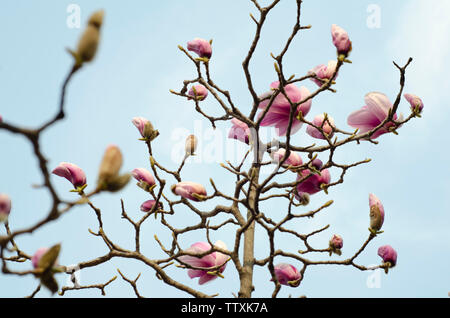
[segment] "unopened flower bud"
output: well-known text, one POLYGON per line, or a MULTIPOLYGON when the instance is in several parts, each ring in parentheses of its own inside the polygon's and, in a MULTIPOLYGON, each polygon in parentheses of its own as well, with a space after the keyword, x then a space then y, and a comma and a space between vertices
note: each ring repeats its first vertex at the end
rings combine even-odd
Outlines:
POLYGON ((404 98, 409 102, 411 106, 411 110, 414 112, 417 108, 418 113, 421 113, 423 109, 424 105, 422 101, 418 96, 411 94, 404 94, 404 98))
POLYGON ((199 101, 200 101, 204 100, 207 96, 208 95, 208 91, 205 86, 204 86, 200 84, 192 86, 188 93, 189 99, 195 99, 199 101))
POLYGON ((44 247, 37 250, 31 259, 33 267, 37 270, 40 270, 35 275, 40 278, 41 284, 48 288, 53 294, 59 289, 58 284, 54 277, 54 271, 57 270, 58 264, 58 257, 62 246, 59 244, 53 246, 49 249, 44 247))
POLYGON ((279 263, 281 264, 277 264, 274 268, 275 275, 278 281, 281 285, 284 285, 292 287, 298 287, 300 283, 302 277, 298 269, 293 266, 289 264, 283 263, 279 263))
POLYGON ((198 141, 195 135, 190 135, 186 138, 185 147, 185 151, 187 156, 190 155, 194 155, 194 153, 197 147, 198 141))
POLYGON ((78 44, 77 51, 72 53, 76 60, 76 64, 80 65, 85 62, 89 62, 92 61, 96 54, 100 38, 100 30, 103 22, 104 12, 102 9, 93 13, 90 18, 87 26, 83 34, 80 39, 78 44))
POLYGON ((313 78, 309 78, 320 87, 325 83, 320 80, 332 80, 336 79, 336 78, 338 74, 336 74, 333 78, 333 75, 336 70, 337 65, 337 61, 333 60, 328 62, 328 65, 326 65, 322 64, 315 67, 307 73, 309 74, 307 75, 315 74, 317 78, 311 77, 313 78))
POLYGON ((151 141, 156 138, 159 134, 160 133, 156 130, 154 128, 150 121, 143 117, 134 117, 132 121, 132 122, 136 127, 139 131, 141 135, 144 139, 148 139, 151 141))
POLYGON ((384 263, 390 263, 390 267, 394 267, 396 265, 397 261, 397 252, 389 245, 383 245, 385 246, 381 246, 378 250, 378 255, 382 258, 384 263))
POLYGON ((198 38, 196 38, 193 40, 188 42, 187 45, 187 49, 194 52, 201 58, 205 58, 209 59, 210 58, 212 54, 212 50, 210 41, 198 38))
POLYGON ((72 183, 75 189, 84 187, 86 184, 86 176, 83 170, 75 164, 66 162, 61 162, 52 172, 52 173, 58 176, 65 178, 70 182, 72 183))
POLYGON ((0 194, 0 222, 3 222, 7 220, 9 216, 11 209, 11 201, 8 195, 4 194, 0 194))
POLYGON ((34 268, 37 268, 40 260, 43 255, 49 250, 47 247, 42 247, 38 249, 32 257, 31 260, 32 264, 34 268))
MULTIPOLYGON (((335 128, 334 119, 328 116, 327 117, 325 121, 325 114, 320 114, 316 116, 312 122, 316 127, 322 128, 323 132, 331 139, 334 133, 333 129, 335 128)), ((319 139, 325 139, 325 138, 321 131, 314 127, 310 125, 309 124, 306 130, 306 131, 311 137, 319 139)))
POLYGON ((249 128, 247 124, 241 121, 236 118, 234 118, 230 121, 232 122, 232 126, 229 131, 228 138, 235 139, 245 143, 248 144, 250 143, 251 133, 249 128))
MULTIPOLYGON (((298 167, 302 165, 303 163, 301 158, 298 154, 291 150, 289 155, 286 159, 283 164, 283 167, 298 167)), ((277 151, 270 154, 271 157, 273 162, 279 164, 277 163, 281 162, 285 155, 287 149, 281 148, 277 150, 277 151)))
POLYGON ((132 171, 132 176, 138 181, 137 185, 146 191, 149 191, 154 188, 155 184, 155 180, 153 176, 147 169, 143 168, 137 168, 132 171))
MULTIPOLYGON (((143 202, 140 208, 141 211, 144 212, 150 212, 154 205, 155 205, 156 201, 154 200, 149 200, 147 201, 143 202)), ((162 209, 163 207, 162 203, 160 201, 158 204, 158 208, 156 209, 162 209)))
POLYGON ((172 192, 176 195, 179 195, 187 199, 189 199, 195 201, 203 201, 207 195, 206 190, 203 185, 197 183, 186 181, 184 181, 172 186, 171 188, 172 192))
POLYGON ((333 43, 337 49, 338 55, 342 54, 346 57, 348 55, 352 48, 352 44, 349 38, 348 34, 344 29, 340 27, 335 24, 333 24, 331 29, 332 39, 333 43))
POLYGON ((339 255, 341 255, 341 249, 343 246, 343 240, 341 236, 335 234, 330 240, 329 242, 330 252, 330 256, 331 254, 331 253, 335 253, 339 255))
POLYGON ((374 231, 379 231, 382 227, 384 220, 384 214, 385 216, 384 208, 380 200, 373 194, 369 194, 370 217, 370 229, 374 231))
POLYGON ((118 175, 123 162, 123 158, 120 150, 116 145, 111 145, 107 147, 100 165, 99 174, 97 184, 98 190, 105 190, 113 192, 117 191, 121 189, 129 182, 131 176, 130 174, 118 175))

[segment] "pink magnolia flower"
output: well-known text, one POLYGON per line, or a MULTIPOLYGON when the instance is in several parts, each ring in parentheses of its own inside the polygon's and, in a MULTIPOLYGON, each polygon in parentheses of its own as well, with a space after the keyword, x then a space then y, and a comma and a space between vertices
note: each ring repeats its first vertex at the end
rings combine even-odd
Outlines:
POLYGON ((411 94, 406 93, 405 95, 404 93, 404 98, 409 102, 411 106, 411 110, 414 111, 417 106, 420 114, 421 113, 423 109, 424 105, 422 101, 418 96, 411 94))
MULTIPOLYGON (((333 128, 335 128, 334 120, 332 117, 328 116, 326 122, 324 113, 316 116, 312 122, 315 126, 320 127, 322 127, 323 131, 327 134, 330 139, 334 134, 333 128)), ((321 132, 316 128, 310 125, 309 124, 306 130, 306 131, 311 137, 319 139, 325 139, 325 138, 321 132)))
POLYGON ((174 194, 179 195, 187 199, 189 199, 195 201, 202 201, 206 195, 207 195, 206 190, 203 185, 197 183, 186 181, 182 181, 184 182, 180 182, 177 184, 172 186, 171 189, 174 194))
POLYGON ((7 220, 9 216, 11 209, 11 201, 8 195, 0 193, 0 222, 3 222, 7 220))
MULTIPOLYGON (((300 199, 302 193, 307 193, 311 195, 316 193, 322 190, 321 185, 330 183, 331 177, 328 169, 325 169, 319 172, 322 174, 320 175, 314 173, 309 177, 297 185, 297 193, 296 195, 297 199, 300 199)), ((311 172, 308 168, 300 172, 297 177, 297 181, 311 174, 311 172)), ((323 164, 319 159, 315 159, 311 164, 318 170, 320 170, 323 164)))
POLYGON ((52 172, 52 173, 58 176, 66 178, 68 181, 72 183, 75 188, 81 187, 85 185, 86 185, 86 176, 84 172, 81 168, 74 164, 66 162, 61 162, 52 172))
MULTIPOLYGON (((201 285, 213 280, 217 278, 218 275, 214 273, 211 273, 211 271, 216 271, 222 274, 226 267, 226 263, 230 256, 219 252, 212 252, 200 258, 195 256, 186 255, 179 257, 180 261, 190 266, 201 269, 188 269, 188 275, 191 279, 194 278, 199 277, 199 284, 201 285)), ((194 254, 202 254, 212 249, 212 247, 209 243, 203 242, 199 242, 192 245, 185 251, 194 254)), ((215 247, 226 250, 227 248, 224 242, 218 240, 214 245, 215 247)))
MULTIPOLYGON (((282 166, 285 167, 290 167, 288 166, 296 167, 300 166, 304 163, 303 162, 300 156, 296 153, 291 150, 289 155, 287 159, 284 162, 282 166)), ((270 154, 272 158, 273 161, 278 164, 284 158, 286 151, 283 147, 278 150, 270 154)))
POLYGON ((208 95, 208 91, 205 86, 199 84, 191 87, 188 93, 189 99, 195 99, 200 101, 204 100, 207 96, 208 95))
POLYGON ((3 121, 3 119, 1 115, 0 116, 0 123, 4 122, 3 121))
POLYGON ((344 54, 346 57, 352 48, 352 43, 349 39, 348 33, 342 28, 338 26, 334 23, 331 28, 332 39, 333 43, 337 49, 338 54, 344 54))
POLYGON ((132 171, 132 175, 137 181, 145 183, 149 186, 151 186, 155 185, 155 181, 153 176, 147 169, 143 168, 137 168, 133 170, 132 171))
POLYGON ((317 79, 318 78, 324 80, 333 80, 337 78, 338 74, 336 73, 335 77, 332 78, 337 66, 337 61, 333 60, 332 60, 328 62, 328 65, 321 64, 315 67, 307 73, 309 75, 313 73, 316 74, 316 78, 312 78, 310 79, 320 87, 324 84, 324 83, 317 79))
POLYGON ((329 243, 330 247, 332 247, 334 249, 341 249, 343 246, 343 240, 341 236, 334 234, 329 243))
POLYGON ((196 38, 193 40, 188 42, 187 45, 188 50, 191 51, 195 52, 199 57, 204 58, 210 58, 212 54, 211 42, 200 38, 196 38))
POLYGON ((385 246, 381 246, 378 250, 378 255, 382 258, 384 263, 388 263, 387 262, 391 263, 391 266, 395 266, 397 262, 397 252, 389 245, 383 245, 385 246))
MULTIPOLYGON (((148 200, 141 204, 140 210, 143 212, 150 212, 154 205, 155 205, 156 201, 154 200, 148 200)), ((161 209, 163 208, 163 206, 161 202, 158 203, 158 208, 161 209)))
POLYGON ((151 125, 150 122, 150 121, 143 117, 134 117, 132 120, 132 122, 140 132, 141 136, 145 138, 147 134, 146 133, 146 126, 151 125))
POLYGON ((241 121, 234 117, 231 121, 233 125, 230 129, 228 136, 228 138, 235 139, 245 143, 248 144, 250 143, 250 137, 251 135, 250 130, 247 124, 241 121))
MULTIPOLYGON (((277 128, 277 134, 280 136, 285 136, 287 132, 291 107, 289 100, 295 104, 307 98, 310 94, 309 90, 303 86, 299 89, 293 84, 289 84, 284 87, 288 99, 280 92, 274 100, 269 110, 261 122, 261 126, 273 126, 277 128)), ((291 130, 291 134, 295 133, 302 127, 302 122, 295 118, 301 110, 303 116, 306 116, 309 112, 311 107, 312 101, 310 98, 309 100, 299 105, 294 115, 291 130)), ((265 99, 257 107, 263 110, 268 106, 272 92, 267 92, 260 96, 260 99, 265 99)), ((279 86, 279 82, 277 81, 271 84, 271 89, 277 89, 279 86)), ((259 117, 260 118, 264 112, 260 112, 259 117)))
POLYGON ((49 251, 49 249, 45 247, 42 247, 38 249, 32 257, 31 260, 33 267, 36 268, 38 267, 39 262, 43 255, 49 251))
POLYGON ((383 224, 385 215, 384 208, 380 200, 373 194, 369 194, 370 217, 370 228, 376 231, 380 230, 383 224))
MULTIPOLYGON (((365 133, 372 130, 383 122, 388 115, 389 111, 393 106, 385 94, 377 92, 370 92, 365 97, 365 101, 366 105, 359 110, 352 112, 347 119, 348 124, 353 127, 359 129, 360 133, 365 133)), ((395 124, 391 122, 388 122, 371 136, 371 139, 376 139, 381 135, 389 132, 389 128, 395 124)), ((397 114, 394 114, 393 119, 397 121, 397 114)))
POLYGON ((294 287, 298 287, 300 283, 301 277, 302 277, 299 271, 293 266, 289 264, 283 263, 279 263, 281 264, 277 264, 274 268, 275 275, 277 279, 280 284, 289 286, 294 287))

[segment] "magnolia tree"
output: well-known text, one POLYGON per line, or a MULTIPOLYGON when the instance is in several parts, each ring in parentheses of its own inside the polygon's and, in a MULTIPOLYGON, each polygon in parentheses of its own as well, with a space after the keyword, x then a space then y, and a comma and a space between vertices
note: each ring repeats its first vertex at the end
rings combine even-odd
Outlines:
MULTIPOLYGON (((423 106, 421 99, 413 94, 403 94, 412 111, 408 117, 397 116, 405 81, 405 72, 412 59, 402 66, 394 63, 400 74, 400 88, 392 104, 389 97, 379 92, 369 92, 364 99, 364 106, 349 113, 347 124, 353 128, 338 127, 329 113, 310 116, 313 99, 324 91, 336 92, 333 88, 341 68, 352 62, 348 59, 352 48, 352 43, 346 31, 339 26, 332 24, 329 45, 336 47, 336 59, 314 67, 302 77, 286 76, 283 60, 292 42, 299 32, 312 28, 301 24, 301 0, 296 0, 297 16, 292 31, 278 55, 272 54, 277 81, 272 82, 265 93, 259 94, 255 91, 249 66, 260 39, 261 31, 270 12, 281 1, 275 0, 265 8, 256 0, 252 0, 259 16, 250 15, 256 26, 254 37, 242 66, 252 102, 250 113, 245 113, 236 106, 230 93, 216 84, 210 75, 210 67, 214 65, 212 41, 197 38, 178 48, 196 69, 196 77, 184 81, 180 90, 170 92, 193 104, 200 117, 204 117, 215 129, 217 121, 226 121, 229 125, 228 137, 247 145, 248 149, 239 164, 222 164, 223 172, 232 174, 236 180, 233 193, 223 193, 211 178, 209 186, 181 177, 188 158, 195 155, 198 139, 192 134, 186 140, 184 157, 175 171, 167 168, 153 151, 152 146, 159 133, 147 118, 138 117, 132 119, 150 158, 148 167, 135 169, 129 173, 121 173, 122 155, 119 147, 112 145, 106 149, 99 170, 96 187, 87 189, 87 177, 82 168, 71 162, 63 162, 56 166, 49 167, 41 146, 41 134, 65 117, 65 95, 67 85, 76 73, 94 59, 99 43, 104 11, 93 12, 75 51, 69 50, 74 59, 74 63, 62 87, 57 115, 35 129, 26 129, 10 124, 7 118, 0 119, 0 129, 26 138, 32 146, 43 180, 43 186, 51 194, 52 204, 46 217, 28 228, 12 230, 8 223, 9 213, 15 214, 8 194, 0 194, 0 220, 4 223, 5 233, 0 236, 1 266, 4 275, 34 275, 39 282, 31 297, 43 286, 62 295, 69 290, 96 288, 104 294, 106 288, 116 277, 105 283, 83 286, 77 280, 74 269, 86 269, 103 264, 114 258, 134 259, 143 263, 164 283, 196 297, 214 297, 199 291, 195 281, 186 286, 167 274, 167 267, 175 266, 201 285, 224 277, 227 267, 234 266, 239 276, 240 286, 236 286, 236 297, 251 297, 254 290, 254 267, 267 268, 267 279, 273 281, 273 290, 266 295, 276 297, 282 287, 293 288, 300 286, 308 266, 325 265, 346 265, 364 271, 382 268, 386 273, 397 264, 397 252, 389 245, 381 246, 377 251, 382 260, 378 266, 367 267, 356 262, 357 258, 381 232, 385 214, 382 202, 373 194, 369 194, 368 225, 367 239, 358 250, 349 253, 349 258, 335 260, 329 256, 342 254, 343 238, 336 233, 330 237, 328 246, 312 246, 309 241, 313 236, 322 235, 329 225, 308 233, 299 233, 288 226, 292 220, 307 220, 331 206, 333 201, 324 202, 319 208, 308 208, 310 196, 343 183, 346 172, 353 167, 368 163, 370 159, 343 165, 335 161, 334 155, 347 144, 366 142, 377 144, 377 138, 384 134, 396 134, 396 130, 413 118, 420 117, 423 106), (57 261, 62 245, 44 246, 36 251, 23 251, 17 243, 17 239, 61 218, 77 205, 82 205, 94 212, 98 221, 98 229, 89 232, 104 242, 109 252, 94 259, 80 262, 75 266, 65 266, 57 261), (146 191, 149 200, 142 203, 141 210, 146 214, 136 221, 127 214, 123 201, 121 206, 122 216, 133 227, 134 249, 127 249, 114 242, 104 228, 101 208, 94 203, 94 197, 103 192, 119 192, 132 178, 137 180, 137 191, 146 191), (172 233, 171 242, 162 242, 156 232, 154 237, 161 250, 162 257, 155 259, 141 253, 141 228, 145 222, 158 222, 172 233), (61 199, 52 181, 53 175, 67 179, 72 185, 75 198, 70 203, 61 199), (170 224, 170 216, 176 215, 179 208, 188 209, 201 220, 178 228, 170 224), (258 226, 268 234, 268 241, 258 242, 269 246, 269 253, 263 258, 255 258, 255 230, 258 226), (283 215, 276 221, 270 218, 261 206, 266 200, 285 199, 285 206, 278 208, 283 215), (294 254, 275 242, 276 232, 289 235, 303 248, 294 254), (306 134, 322 141, 323 145, 294 145, 292 136, 300 133, 301 126, 306 126, 306 134), (219 117, 209 115, 200 107, 206 98, 214 99, 224 114, 219 117), (211 242, 210 232, 221 232, 226 225, 235 227, 235 233, 222 241, 211 242), (205 234, 202 242, 180 242, 185 233, 201 230, 205 234), (199 208, 202 201, 220 200, 228 202, 205 212, 199 208), (265 143, 260 136, 265 127, 274 127, 278 137, 265 143), (59 286, 54 275, 71 274, 72 286, 59 286), (13 269, 16 262, 30 262, 29 270, 21 271, 13 269), (323 260, 307 259, 309 253, 323 254, 323 260), (271 167, 271 172, 266 175, 260 174, 262 167, 271 167), (290 182, 284 183, 280 181, 281 176, 288 176, 290 182), (298 85, 312 83, 314 90, 298 85), (228 219, 220 223, 216 221, 219 215, 228 219)), ((130 279, 119 271, 120 277, 130 284, 136 295, 141 298, 137 279, 130 279)))

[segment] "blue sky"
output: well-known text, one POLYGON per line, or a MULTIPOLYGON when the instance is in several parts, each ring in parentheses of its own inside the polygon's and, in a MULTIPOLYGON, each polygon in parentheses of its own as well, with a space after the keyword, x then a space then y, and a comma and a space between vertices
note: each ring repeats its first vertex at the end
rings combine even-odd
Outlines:
MULTIPOLYGON (((368 193, 374 193, 382 200, 386 213, 384 233, 375 239, 357 260, 364 265, 378 264, 380 260, 376 253, 379 246, 390 243, 398 252, 398 265, 387 275, 380 275, 380 288, 368 288, 366 281, 371 274, 347 267, 330 266, 309 267, 300 287, 295 289, 283 287, 279 296, 338 297, 446 297, 450 289, 449 205, 450 187, 446 130, 450 117, 446 107, 449 99, 448 80, 450 45, 448 38, 450 4, 446 1, 369 1, 320 1, 304 0, 302 25, 312 24, 312 29, 301 32, 285 58, 285 73, 303 75, 314 66, 335 58, 335 50, 331 42, 330 27, 334 22, 347 30, 353 42, 352 61, 339 72, 336 95, 326 91, 315 99, 308 119, 324 111, 334 117, 337 126, 346 130, 348 114, 364 105, 364 95, 371 91, 381 91, 394 100, 398 90, 398 72, 391 61, 404 64, 410 55, 415 59, 408 69, 405 91, 419 95, 425 103, 424 118, 412 121, 399 130, 400 136, 382 135, 379 144, 347 145, 335 154, 338 162, 347 163, 372 157, 372 163, 348 171, 344 184, 330 190, 329 195, 316 194, 309 206, 314 209, 330 198, 336 201, 331 208, 311 220, 293 223, 293 228, 305 233, 330 223, 332 228, 311 241, 318 247, 326 246, 328 240, 335 232, 344 238, 343 258, 352 255, 367 238, 368 216, 368 193), (376 4, 380 10, 381 28, 369 28, 366 23, 369 4, 376 4)), ((151 120, 162 135, 153 144, 158 161, 175 168, 172 151, 181 138, 175 133, 197 131, 211 139, 201 138, 203 161, 189 163, 184 170, 183 179, 207 184, 211 176, 224 192, 233 189, 233 178, 220 168, 217 160, 208 159, 208 148, 218 140, 225 144, 228 124, 219 124, 216 135, 211 137, 207 121, 201 123, 190 102, 170 94, 169 89, 181 89, 183 79, 195 78, 194 67, 176 47, 196 37, 214 39, 211 71, 216 83, 229 90, 235 103, 246 113, 250 110, 251 102, 241 65, 253 37, 254 25, 248 13, 257 14, 250 1, 133 1, 133 5, 120 1, 79 1, 83 29, 90 13, 102 7, 106 12, 100 48, 95 61, 80 71, 69 84, 66 107, 68 117, 43 134, 42 145, 52 168, 62 161, 74 162, 85 170, 90 186, 94 186, 99 162, 106 146, 112 143, 119 145, 124 155, 124 171, 148 166, 148 155, 130 119, 138 115, 151 120)), ((20 1, 0 2, 0 25, 3 48, 0 54, 0 113, 6 121, 34 128, 55 114, 61 84, 73 61, 64 48, 75 47, 82 29, 70 29, 66 25, 68 1, 20 1)), ((0 135, 0 192, 9 194, 14 202, 9 224, 16 230, 30 225, 46 215, 50 203, 48 193, 30 187, 41 180, 30 146, 24 139, 2 131, 0 135)), ((102 242, 88 233, 88 228, 97 229, 95 214, 86 207, 78 207, 65 217, 33 234, 18 238, 19 247, 31 254, 39 247, 62 242, 61 263, 67 265, 91 259, 107 252, 102 242)), ((257 93, 265 92, 275 77, 270 52, 279 53, 295 21, 295 1, 283 0, 268 18, 261 41, 250 67, 257 93)), ((93 201, 103 212, 106 232, 123 247, 132 248, 133 238, 130 225, 120 218, 120 198, 124 198, 126 208, 133 218, 141 217, 139 206, 146 198, 145 193, 131 183, 121 194, 101 194, 93 201)), ((82 284, 107 282, 120 269, 131 278, 142 272, 138 285, 143 295, 150 297, 185 297, 184 293, 158 282, 153 271, 135 261, 115 259, 110 263, 80 272, 82 284)), ((229 265, 225 272, 226 280, 218 279, 200 288, 183 270, 174 268, 167 271, 173 278, 207 293, 219 292, 223 298, 238 290, 237 272, 229 265)), ((0 297, 20 297, 31 293, 37 283, 33 277, 20 278, 0 275, 0 297)), ((155 232, 167 245, 170 240, 168 232, 152 219, 143 228, 143 252, 149 257, 162 257, 153 236, 155 232)), ((267 269, 257 268, 255 275, 256 297, 267 296, 272 287, 267 269)), ((119 279, 106 289, 109 297, 133 296, 130 286, 119 279)), ((232 246, 234 239, 232 226, 213 234, 212 238, 232 246)), ((178 226, 192 223, 192 212, 181 208, 171 221, 178 226)), ((68 181, 55 177, 53 181, 62 197, 73 200, 68 181)), ((257 257, 265 257, 268 247, 267 235, 257 230, 257 257)), ((295 252, 303 246, 281 234, 278 238, 278 247, 295 252)), ((279 201, 263 205, 266 214, 275 219, 280 216, 279 201)), ((185 235, 183 243, 185 247, 199 240, 206 240, 204 231, 185 235)), ((293 137, 293 143, 304 145, 312 142, 304 128, 293 137)), ((97 289, 66 293, 70 297, 99 297, 97 289)), ((219 106, 209 97, 202 105, 210 114, 220 114, 219 106)), ((403 100, 399 110, 409 115, 408 104, 403 100)), ((198 203, 201 209, 212 208, 212 202, 198 203)), ((312 91, 316 85, 308 81, 305 85, 312 91)), ((18 269, 28 269, 31 264, 22 264, 18 269)), ((66 278, 60 275, 59 284, 65 284, 66 278)), ((48 291, 41 291, 38 296, 49 296, 48 291)), ((330 172, 337 179, 338 170, 330 172)))

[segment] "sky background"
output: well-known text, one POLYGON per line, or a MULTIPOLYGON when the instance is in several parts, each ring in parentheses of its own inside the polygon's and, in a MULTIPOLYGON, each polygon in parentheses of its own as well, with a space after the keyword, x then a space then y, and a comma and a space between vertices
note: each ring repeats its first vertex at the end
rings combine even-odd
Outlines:
MULTIPOLYGON (((91 191, 95 186, 98 166, 107 144, 117 144, 124 154, 123 172, 148 165, 147 151, 130 119, 138 115, 150 119, 161 134, 153 143, 156 159, 171 169, 177 166, 176 147, 188 132, 194 132, 200 139, 199 156, 184 168, 182 179, 205 184, 210 193, 209 178, 213 178, 223 192, 232 192, 234 179, 218 165, 226 159, 232 159, 246 147, 225 139, 230 123, 221 123, 214 134, 193 108, 192 102, 170 94, 169 89, 180 90, 183 80, 196 77, 195 68, 176 47, 196 37, 213 39, 212 77, 219 86, 229 90, 235 103, 245 114, 251 110, 251 100, 241 65, 256 29, 248 14, 258 15, 250 1, 208 1, 204 0, 138 1, 31 1, 20 0, 0 2, 0 38, 3 44, 0 53, 0 113, 5 121, 27 127, 36 127, 55 114, 62 81, 73 63, 65 48, 74 48, 90 14, 101 7, 106 11, 99 51, 94 61, 76 74, 68 86, 65 120, 48 129, 42 137, 41 145, 52 169, 63 161, 73 162, 85 170, 91 191), (81 7, 81 29, 66 26, 67 6, 74 2, 81 7)), ((446 297, 450 291, 449 177, 447 128, 450 119, 448 79, 450 51, 450 1, 424 1, 320 1, 304 0, 301 25, 312 25, 311 29, 300 32, 285 58, 284 68, 286 75, 302 75, 315 66, 336 58, 330 35, 331 24, 338 24, 348 31, 353 43, 352 62, 341 69, 336 85, 337 93, 325 92, 314 99, 308 120, 325 111, 331 115, 339 128, 347 129, 346 116, 364 105, 364 94, 373 91, 383 92, 393 101, 399 89, 399 74, 392 61, 403 65, 410 56, 415 59, 407 70, 405 91, 420 96, 425 104, 423 118, 411 121, 399 130, 399 135, 382 135, 379 144, 350 144, 337 150, 336 162, 348 163, 372 157, 372 162, 348 171, 344 184, 313 196, 307 210, 315 209, 331 198, 336 203, 313 219, 292 223, 290 227, 304 234, 331 223, 330 229, 310 241, 318 248, 325 247, 333 233, 340 234, 344 240, 343 255, 331 258, 343 259, 352 255, 367 238, 369 218, 368 195, 373 192, 382 200, 386 213, 383 234, 378 236, 356 260, 361 265, 380 264, 377 248, 388 243, 398 251, 398 264, 389 274, 379 273, 379 288, 368 288, 367 279, 374 274, 343 266, 310 266, 299 288, 282 287, 279 296, 338 297, 446 297), (369 4, 380 9, 380 26, 373 29, 367 25, 369 4)), ((29 144, 24 138, 0 131, 0 192, 8 194, 14 202, 9 224, 14 230, 30 226, 47 214, 50 202, 48 192, 31 188, 42 180, 29 144)), ((108 252, 102 241, 88 233, 88 228, 98 229, 97 221, 92 209, 82 206, 73 209, 70 214, 30 235, 16 239, 21 249, 32 255, 38 247, 62 243, 60 264, 68 265, 98 257, 108 252)), ((261 40, 250 66, 256 91, 262 94, 276 78, 270 52, 280 53, 295 21, 295 1, 283 0, 268 16, 261 40)), ((134 236, 130 224, 120 218, 120 198, 124 199, 127 212, 135 219, 142 216, 139 206, 148 196, 131 182, 120 194, 103 193, 92 200, 102 211, 106 233, 122 247, 133 249, 134 236)), ((152 270, 133 260, 112 259, 109 263, 81 271, 82 285, 104 283, 117 274, 117 267, 131 279, 143 272, 138 284, 142 295, 149 297, 184 297, 189 295, 159 281, 152 270)), ((175 279, 208 294, 219 292, 221 297, 230 297, 240 289, 237 272, 230 263, 224 273, 227 279, 217 279, 203 286, 188 278, 186 271, 172 267, 167 272, 175 279)), ((151 217, 142 228, 142 251, 150 259, 164 256, 152 237, 156 233, 168 246, 171 235, 151 217)), ((31 294, 39 282, 33 277, 19 277, 0 275, 0 297, 21 297, 31 294)), ((273 289, 268 269, 256 267, 254 297, 268 297, 273 289)), ((132 288, 119 278, 106 289, 107 297, 133 297, 132 288)), ((176 226, 185 226, 198 221, 191 211, 180 207, 169 220, 176 226)), ((67 180, 53 176, 52 180, 63 199, 76 199, 67 180)), ((211 234, 212 240, 223 240, 230 248, 234 242, 234 227, 229 226, 211 234)), ((264 231, 256 230, 256 258, 267 256, 268 240, 264 231)), ((288 236, 277 235, 277 247, 294 252, 303 246, 288 236)), ((274 219, 284 216, 282 201, 263 204, 263 211, 274 219)), ((201 231, 183 236, 182 246, 186 248, 196 241, 206 241, 205 232, 201 231)), ((201 104, 209 114, 221 114, 219 105, 210 97, 201 104)), ((307 145, 313 142, 303 128, 291 140, 298 145, 307 145)), ((67 292, 67 297, 100 297, 99 290, 67 292)), ((409 104, 403 99, 398 110, 409 115, 409 104)), ((202 210, 213 208, 213 202, 197 203, 202 210)), ((13 268, 20 270, 32 268, 29 262, 13 268)), ((309 81, 301 83, 312 90, 317 86, 309 81)), ((60 275, 58 280, 61 286, 66 283, 66 276, 60 275)), ((339 175, 339 170, 331 170, 333 182, 339 175)), ((314 259, 329 259, 328 255, 310 256, 314 259)), ((47 297, 51 294, 44 290, 37 297, 47 297)), ((168 176, 169 185, 175 181, 168 176)))

